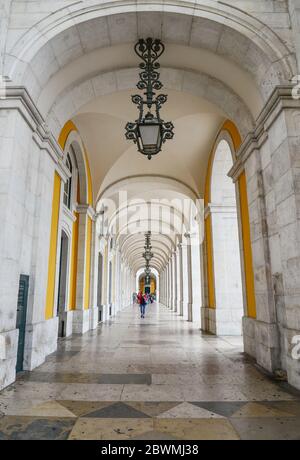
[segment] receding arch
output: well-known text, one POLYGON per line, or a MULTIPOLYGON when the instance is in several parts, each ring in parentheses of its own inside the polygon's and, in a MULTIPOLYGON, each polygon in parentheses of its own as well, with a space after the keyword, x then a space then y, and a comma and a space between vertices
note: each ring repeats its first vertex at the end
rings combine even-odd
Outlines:
MULTIPOLYGON (((151 270, 152 276, 153 277, 155 278, 156 292, 156 302, 159 302, 159 294, 160 278, 160 274, 158 270, 153 266, 151 266, 151 270)), ((144 266, 143 268, 142 266, 137 269, 135 277, 136 281, 136 292, 138 292, 140 287, 140 286, 139 282, 141 277, 144 276, 144 266)))
MULTIPOLYGON (((184 69, 167 67, 163 69, 161 73, 161 77, 164 82, 165 91, 178 91, 198 97, 203 98, 223 112, 227 118, 234 120, 243 136, 247 134, 253 127, 255 117, 259 114, 262 106, 261 102, 256 109, 251 110, 251 100, 245 100, 232 88, 231 88, 221 80, 204 73, 184 69)), ((136 68, 130 68, 128 69, 119 69, 104 73, 99 72, 96 76, 85 75, 84 80, 76 81, 68 87, 53 100, 51 105, 47 110, 46 120, 54 133, 59 130, 59 126, 79 112, 91 102, 104 96, 106 97, 113 93, 121 93, 130 89, 135 92, 137 73, 136 68), (117 82, 126 79, 126 88, 121 89, 117 82), (84 99, 83 97, 74 105, 74 101, 78 99, 78 93, 84 94, 84 99), (107 87, 108 80, 112 83, 107 87)))
MULTIPOLYGON (((212 173, 216 150, 219 142, 224 139, 228 142, 231 148, 231 153, 234 160, 241 145, 241 137, 235 125, 231 120, 227 120, 222 127, 216 138, 209 160, 206 179, 204 201, 206 209, 205 220, 205 239, 206 261, 207 297, 207 304, 209 308, 216 308, 215 282, 214 275, 213 249, 211 216, 209 210, 209 206, 212 200, 212 173)), ((237 197, 240 238, 241 243, 240 248, 241 250, 242 278, 244 290, 244 296, 245 314, 252 318, 256 318, 256 307, 254 285, 254 279, 251 242, 247 191, 245 179, 245 173, 241 173, 237 187, 237 197)))

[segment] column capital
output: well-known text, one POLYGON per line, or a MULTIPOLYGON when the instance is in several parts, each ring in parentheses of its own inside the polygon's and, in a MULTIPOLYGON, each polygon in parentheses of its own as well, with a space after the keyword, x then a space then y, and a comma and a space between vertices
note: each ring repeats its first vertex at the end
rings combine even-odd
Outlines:
POLYGON ((237 211, 236 206, 226 205, 209 203, 205 209, 205 217, 209 216, 207 215, 218 214, 229 214, 236 213, 237 211))
POLYGON ((77 204, 76 208, 76 212, 79 214, 86 214, 93 220, 95 220, 95 216, 96 214, 94 208, 88 204, 77 204))

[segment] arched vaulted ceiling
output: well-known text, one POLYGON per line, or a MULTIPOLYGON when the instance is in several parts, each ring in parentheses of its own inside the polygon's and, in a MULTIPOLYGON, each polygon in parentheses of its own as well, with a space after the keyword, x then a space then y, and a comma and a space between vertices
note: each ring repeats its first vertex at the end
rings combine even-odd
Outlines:
POLYGON ((154 256, 150 265, 160 272, 167 263, 170 257, 176 249, 180 236, 186 232, 198 230, 198 225, 194 225, 194 219, 203 213, 203 205, 202 200, 197 201, 197 195, 191 188, 173 179, 162 177, 139 175, 116 183, 104 190, 99 199, 97 206, 97 210, 105 209, 106 226, 110 235, 114 237, 122 255, 134 272, 145 266, 143 256, 145 241, 145 233, 151 230, 151 243, 154 256))
MULTIPOLYGON (((131 0, 107 1, 86 0, 58 10, 23 35, 16 43, 9 42, 4 68, 13 85, 25 85, 56 138, 65 122, 72 118, 85 145, 91 169, 95 207, 98 199, 110 199, 118 206, 117 191, 126 190, 130 198, 139 197, 147 201, 152 198, 188 198, 194 200, 202 197, 209 154, 222 123, 227 117, 236 123, 243 137, 250 131, 274 85, 286 82, 297 72, 292 52, 266 25, 230 5, 212 0, 198 1, 156 1, 138 2, 131 0), (165 145, 161 154, 149 162, 136 152, 136 148, 124 140, 124 126, 128 120, 136 120, 136 109, 129 98, 136 90, 139 60, 132 49, 138 38, 148 36, 162 38, 167 50, 160 60, 162 68, 161 75, 169 100, 162 112, 164 119, 175 123, 175 137, 165 145)), ((165 235, 159 232, 152 232, 153 249, 157 256, 152 264, 160 272, 178 241, 178 231, 163 221, 169 232, 165 235)), ((140 255, 144 238, 143 232, 115 235, 131 267, 136 271, 142 267, 143 261, 140 255)))

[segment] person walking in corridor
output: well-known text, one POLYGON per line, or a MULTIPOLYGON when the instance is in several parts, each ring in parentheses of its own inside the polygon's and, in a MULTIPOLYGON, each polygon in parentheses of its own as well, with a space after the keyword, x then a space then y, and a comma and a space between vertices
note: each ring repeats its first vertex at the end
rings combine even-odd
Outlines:
POLYGON ((137 297, 137 301, 139 305, 140 309, 141 317, 142 319, 144 311, 143 304, 143 296, 142 291, 139 291, 137 297))
POLYGON ((139 291, 137 298, 140 307, 141 317, 142 318, 146 317, 145 316, 146 300, 141 291, 139 291))
POLYGON ((141 315, 141 318, 145 318, 145 315, 146 307, 148 303, 148 295, 146 294, 145 293, 142 297, 141 315))

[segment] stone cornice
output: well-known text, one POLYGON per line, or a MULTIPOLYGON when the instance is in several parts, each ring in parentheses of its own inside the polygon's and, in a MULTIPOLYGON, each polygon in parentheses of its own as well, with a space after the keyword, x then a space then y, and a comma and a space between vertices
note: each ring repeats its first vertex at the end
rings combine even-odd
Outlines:
POLYGON ((63 180, 66 180, 69 176, 68 170, 65 167, 62 160, 63 158, 63 152, 55 138, 48 127, 42 115, 25 87, 19 86, 7 86, 5 89, 5 97, 0 100, 0 110, 17 110, 22 116, 30 128, 33 132, 32 136, 34 141, 41 150, 45 150, 56 164, 57 169, 63 180))
POLYGON ((253 152, 261 147, 268 138, 268 131, 283 110, 289 109, 291 110, 296 109, 300 109, 300 101, 293 98, 292 93, 293 86, 279 86, 275 88, 256 121, 256 126, 255 130, 247 135, 237 154, 237 158, 233 166, 227 175, 232 178, 235 183, 242 172, 243 172, 245 163, 249 157, 253 152))
POLYGON ((76 221, 76 218, 74 214, 64 205, 63 204, 62 210, 63 208, 63 213, 64 215, 69 221, 74 222, 76 221))

